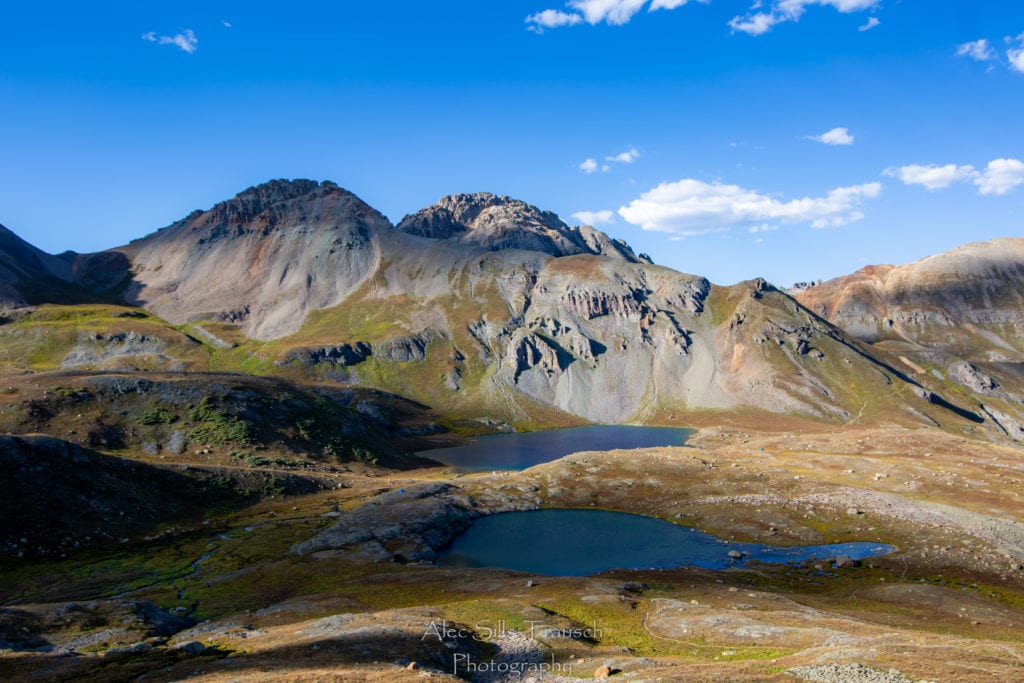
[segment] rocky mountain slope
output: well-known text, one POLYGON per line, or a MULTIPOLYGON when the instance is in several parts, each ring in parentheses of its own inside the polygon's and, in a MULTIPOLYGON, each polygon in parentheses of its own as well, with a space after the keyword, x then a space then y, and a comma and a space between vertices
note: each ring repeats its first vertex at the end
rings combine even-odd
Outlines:
MULTIPOLYGON (((71 269, 61 274, 75 288, 119 293, 122 302, 145 309, 144 318, 122 320, 117 332, 151 344, 125 344, 119 359, 148 348, 147 368, 204 367, 371 386, 401 394, 453 415, 505 420, 521 425, 555 424, 580 419, 603 422, 687 422, 711 411, 795 414, 832 421, 884 419, 954 426, 987 420, 970 406, 972 393, 947 401, 935 376, 912 376, 896 357, 863 344, 873 339, 833 325, 786 294, 758 279, 727 288, 659 266, 592 227, 569 227, 556 216, 518 200, 485 193, 449 196, 393 225, 384 216, 332 182, 271 181, 120 248, 102 254, 61 256, 71 269)), ((39 326, 27 327, 43 311, 15 311, 5 333, 18 339, 12 369, 90 368, 90 358, 103 358, 104 335, 56 344, 39 326)))
POLYGON ((852 274, 800 290, 794 295, 803 305, 869 345, 874 354, 886 354, 899 360, 908 373, 940 382, 947 393, 978 404, 978 411, 1000 430, 1018 439, 1024 438, 1024 293, 1024 238, 1008 238, 971 244, 903 266, 871 266, 852 274))

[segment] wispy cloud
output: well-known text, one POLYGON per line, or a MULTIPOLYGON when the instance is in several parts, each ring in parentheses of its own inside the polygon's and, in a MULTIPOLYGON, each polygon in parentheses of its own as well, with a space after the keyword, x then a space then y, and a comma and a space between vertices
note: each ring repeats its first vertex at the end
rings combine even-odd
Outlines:
POLYGON ((146 41, 162 45, 172 45, 176 46, 186 53, 192 54, 196 51, 198 44, 198 40, 194 33, 191 29, 186 29, 182 32, 173 36, 159 35, 152 31, 142 34, 142 39, 146 41))
POLYGON ((752 227, 771 222, 806 223, 815 228, 839 227, 864 218, 859 208, 864 201, 879 196, 882 185, 877 182, 837 188, 820 197, 807 197, 785 201, 740 186, 683 179, 675 182, 660 184, 617 211, 621 217, 645 230, 672 233, 678 235, 693 235, 724 231, 738 225, 752 227))
POLYGON ((614 213, 610 210, 602 210, 600 211, 579 211, 571 214, 572 218, 576 219, 580 224, 598 227, 610 224, 614 222, 614 213))
POLYGON ((930 191, 945 189, 956 183, 970 180, 978 176, 976 169, 970 165, 959 165, 953 164, 941 165, 926 165, 912 164, 904 166, 886 169, 883 174, 898 179, 906 185, 919 185, 930 191))
POLYGON ((604 158, 608 161, 620 163, 630 164, 640 157, 639 152, 634 148, 612 156, 607 156, 604 158))
POLYGON ((555 28, 565 26, 569 26, 581 23, 583 19, 580 15, 552 9, 547 9, 532 15, 527 16, 525 21, 528 25, 528 29, 539 34, 544 32, 545 29, 555 28))
POLYGON ((762 12, 757 12, 742 16, 736 16, 727 23, 733 31, 745 33, 749 35, 756 36, 762 35, 771 30, 771 28, 783 20, 776 15, 762 12))
POLYGON ((622 25, 628 23, 637 12, 646 4, 647 0, 569 0, 568 5, 580 12, 587 23, 593 25, 603 22, 613 25, 622 25))
MULTIPOLYGON (((593 25, 604 23, 615 26, 625 25, 648 4, 648 0, 569 0, 566 4, 569 11, 554 9, 547 9, 528 16, 525 20, 530 30, 541 34, 547 29, 586 23, 593 25)), ((707 3, 711 0, 650 0, 648 12, 677 9, 691 2, 707 3)))
POLYGON ((1011 69, 1020 73, 1024 73, 1024 32, 1015 38, 1007 37, 1006 42, 1010 44, 1016 43, 1017 45, 1008 49, 1006 55, 1011 69))
POLYGON ((989 162, 981 172, 971 165, 924 165, 914 164, 886 169, 883 173, 888 176, 897 178, 906 185, 919 185, 930 191, 946 189, 956 183, 971 182, 977 187, 979 195, 1005 195, 1024 183, 1024 161, 1012 158, 999 158, 989 162))
POLYGON ((881 21, 876 17, 873 16, 868 19, 866 23, 858 27, 859 32, 865 32, 877 27, 881 24, 881 21))
POLYGON ((995 52, 991 47, 987 39, 980 39, 973 41, 966 42, 957 46, 956 51, 957 56, 968 57, 977 61, 988 61, 993 59, 997 56, 995 52))
POLYGON ((222 20, 222 25, 226 28, 232 28, 232 23, 226 20, 222 20))
POLYGON ((824 144, 836 146, 848 146, 854 144, 855 138, 850 134, 848 129, 844 127, 836 127, 820 135, 812 136, 808 136, 807 139, 813 140, 824 144))
POLYGON ((608 172, 613 167, 609 164, 631 164, 640 157, 640 153, 635 148, 631 148, 616 155, 605 156, 604 160, 609 163, 599 163, 596 158, 590 157, 587 158, 577 166, 579 171, 586 174, 592 174, 598 172, 608 172))
MULTIPOLYGON (((956 56, 965 57, 976 61, 1004 65, 1012 71, 1024 74, 1024 33, 1016 36, 1007 36, 1002 40, 1006 44, 1005 57, 1005 62, 998 50, 985 38, 956 45, 956 56)), ((990 65, 989 70, 995 67, 990 65)))
MULTIPOLYGON (((849 13, 873 9, 879 5, 882 0, 775 0, 766 12, 762 0, 756 0, 745 15, 738 15, 727 23, 736 32, 740 32, 755 36, 763 35, 779 24, 791 21, 798 21, 811 5, 831 7, 842 13, 849 13)), ((863 31, 870 30, 881 23, 877 18, 871 17, 865 25, 858 28, 863 31)))

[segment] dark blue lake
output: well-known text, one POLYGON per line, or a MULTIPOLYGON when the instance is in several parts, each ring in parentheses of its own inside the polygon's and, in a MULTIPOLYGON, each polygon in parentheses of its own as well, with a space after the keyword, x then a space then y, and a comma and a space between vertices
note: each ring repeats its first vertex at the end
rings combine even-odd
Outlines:
POLYGON ((847 555, 856 560, 897 550, 892 546, 876 543, 855 542, 829 545, 784 547, 750 543, 726 542, 710 534, 651 517, 604 510, 550 509, 496 514, 481 518, 438 554, 438 565, 469 567, 494 567, 555 576, 580 576, 612 569, 665 569, 686 566, 719 569, 741 566, 749 561, 783 564, 847 555), (743 553, 742 559, 729 558, 730 550, 743 553))
POLYGON ((577 428, 521 433, 499 434, 482 436, 465 445, 451 448, 422 451, 417 454, 465 471, 520 470, 560 458, 575 452, 593 450, 598 451, 683 445, 693 430, 680 428, 614 425, 598 425, 577 428))

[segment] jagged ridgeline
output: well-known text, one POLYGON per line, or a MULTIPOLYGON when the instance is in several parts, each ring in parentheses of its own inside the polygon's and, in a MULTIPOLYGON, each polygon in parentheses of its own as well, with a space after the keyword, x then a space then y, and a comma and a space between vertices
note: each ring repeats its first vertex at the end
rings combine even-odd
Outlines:
POLYGON ((799 291, 797 299, 759 279, 726 287, 661 266, 590 226, 569 226, 554 214, 509 197, 480 193, 448 196, 394 224, 353 194, 330 182, 269 181, 125 246, 97 254, 48 256, 5 230, 0 237, 0 296, 8 313, 0 332, 7 368, 18 370, 213 370, 362 385, 400 394, 450 416, 494 417, 522 426, 547 426, 575 421, 697 423, 727 412, 757 417, 792 415, 835 422, 882 420, 907 424, 932 423, 955 429, 989 428, 1016 436, 1020 431, 1020 290, 1024 254, 1019 241, 973 250, 968 260, 950 257, 866 298, 849 296, 850 286, 827 283, 799 291), (962 278, 966 262, 981 279, 962 278), (1004 281, 1016 294, 1002 297, 1004 281))

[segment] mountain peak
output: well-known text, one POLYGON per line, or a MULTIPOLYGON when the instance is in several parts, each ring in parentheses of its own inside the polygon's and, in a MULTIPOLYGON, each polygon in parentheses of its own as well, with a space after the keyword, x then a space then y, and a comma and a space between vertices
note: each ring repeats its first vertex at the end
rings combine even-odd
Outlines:
POLYGON ((396 226, 400 231, 422 237, 450 240, 482 246, 490 250, 515 249, 544 252, 556 256, 583 254, 605 255, 633 262, 638 260, 626 242, 615 240, 590 227, 571 228, 554 213, 542 210, 522 200, 486 192, 447 195, 441 198, 437 203, 406 216, 396 226))
POLYGON ((347 192, 331 181, 319 181, 304 179, 273 179, 266 182, 248 188, 237 194, 233 199, 242 202, 259 203, 265 205, 295 199, 322 190, 324 195, 336 192, 347 192))

